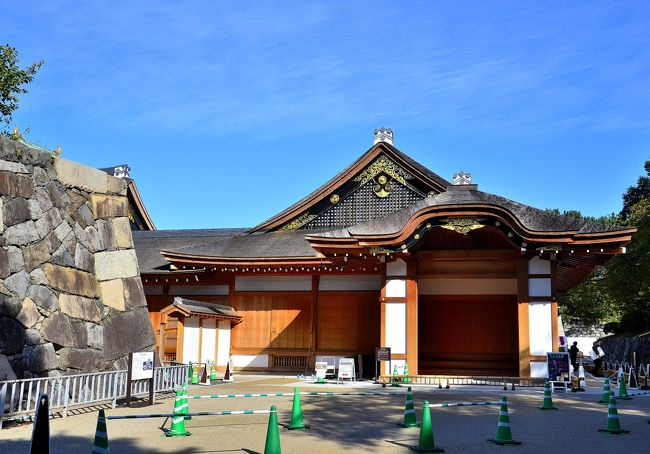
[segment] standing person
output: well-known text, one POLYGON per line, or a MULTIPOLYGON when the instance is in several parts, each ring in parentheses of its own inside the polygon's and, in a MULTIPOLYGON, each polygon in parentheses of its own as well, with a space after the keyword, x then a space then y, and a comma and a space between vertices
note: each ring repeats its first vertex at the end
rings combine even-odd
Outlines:
POLYGON ((569 349, 569 353, 570 361, 573 367, 575 373, 578 369, 577 361, 578 355, 580 351, 577 346, 577 341, 574 341, 572 345, 569 349))
POLYGON ((602 364, 604 353, 600 347, 600 341, 598 340, 593 343, 592 350, 590 353, 591 358, 593 359, 594 365, 594 370, 593 375, 598 377, 600 369, 602 364))

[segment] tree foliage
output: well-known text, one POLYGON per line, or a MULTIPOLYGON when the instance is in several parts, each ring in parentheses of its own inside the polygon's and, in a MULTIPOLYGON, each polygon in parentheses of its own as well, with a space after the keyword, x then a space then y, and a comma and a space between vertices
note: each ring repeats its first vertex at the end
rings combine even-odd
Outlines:
POLYGON ((638 231, 628 245, 626 254, 616 256, 605 265, 597 268, 586 280, 566 294, 560 296, 561 312, 569 318, 575 318, 587 324, 602 322, 611 322, 606 325, 617 334, 635 334, 650 331, 650 254, 650 161, 645 161, 646 176, 639 177, 636 186, 629 187, 623 195, 623 208, 618 216, 609 218, 615 223, 637 227, 638 231))
POLYGON ((33 63, 23 69, 19 68, 18 53, 16 49, 8 45, 0 45, 0 121, 6 128, 10 123, 14 112, 18 107, 19 100, 18 95, 28 93, 24 86, 32 81, 35 75, 42 65, 43 61, 33 63))

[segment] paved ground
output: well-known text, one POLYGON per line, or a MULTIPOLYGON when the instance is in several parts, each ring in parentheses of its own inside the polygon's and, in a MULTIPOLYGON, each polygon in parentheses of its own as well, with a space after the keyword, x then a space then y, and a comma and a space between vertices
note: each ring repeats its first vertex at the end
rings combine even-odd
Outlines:
MULTIPOLYGON (((554 402, 561 410, 542 411, 536 408, 541 403, 542 393, 540 389, 520 389, 508 391, 493 387, 454 387, 448 390, 427 386, 413 386, 419 420, 421 403, 425 398, 432 403, 498 400, 505 394, 508 398, 513 437, 523 442, 522 446, 502 447, 487 443, 485 439, 495 437, 499 407, 488 406, 432 409, 432 417, 436 444, 449 452, 478 453, 495 453, 504 450, 520 453, 650 453, 650 395, 617 402, 622 428, 632 431, 624 436, 597 432, 606 425, 607 406, 597 403, 601 390, 592 387, 587 393, 554 393, 554 402)), ((302 405, 305 422, 313 426, 309 431, 279 431, 283 453, 320 453, 353 452, 393 453, 409 452, 406 447, 417 444, 419 429, 401 429, 396 424, 403 418, 404 396, 322 397, 302 397, 302 405)), ((195 417, 185 424, 192 436, 181 438, 164 438, 161 426, 169 427, 170 421, 159 419, 120 420, 108 421, 108 433, 111 453, 213 453, 236 452, 263 453, 269 415, 195 417)), ((189 395, 236 393, 290 392, 296 384, 304 391, 377 391, 378 387, 365 382, 354 385, 311 385, 294 378, 254 376, 237 376, 237 382, 206 387, 191 386, 189 395)), ((50 420, 53 453, 90 452, 96 425, 97 407, 87 413, 50 420)), ((267 409, 272 405, 278 406, 280 423, 290 420, 291 398, 263 398, 190 400, 190 411, 267 409)), ((27 423, 0 430, 0 452, 16 454, 28 451, 32 425, 27 423)), ((107 415, 121 415, 172 412, 173 399, 167 398, 150 407, 106 409, 107 415)), ((398 389, 388 388, 384 390, 405 392, 405 388, 398 389)))

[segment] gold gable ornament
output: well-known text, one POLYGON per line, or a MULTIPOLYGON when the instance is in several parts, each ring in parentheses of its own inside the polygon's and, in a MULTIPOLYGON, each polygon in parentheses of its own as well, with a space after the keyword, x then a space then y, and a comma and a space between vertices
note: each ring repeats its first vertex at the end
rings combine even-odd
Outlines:
POLYGON ((285 231, 293 231, 299 229, 317 217, 317 215, 306 213, 295 219, 281 227, 280 230, 285 231))
POLYGON ((446 224, 440 225, 440 227, 460 233, 466 236, 470 231, 484 227, 484 224, 480 224, 481 219, 477 218, 456 218, 452 219, 446 219, 446 224))
POLYGON ((414 178, 412 175, 385 156, 382 155, 365 169, 356 177, 355 176, 354 181, 362 185, 372 180, 379 175, 383 173, 402 184, 406 186, 406 181, 414 178))

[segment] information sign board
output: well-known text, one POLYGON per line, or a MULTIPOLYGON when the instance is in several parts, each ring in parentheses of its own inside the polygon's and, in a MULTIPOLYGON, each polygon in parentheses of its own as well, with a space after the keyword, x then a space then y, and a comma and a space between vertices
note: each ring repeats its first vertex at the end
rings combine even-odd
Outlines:
POLYGON ((326 362, 317 362, 316 361, 315 366, 316 377, 325 379, 327 374, 328 367, 328 363, 326 362))
POLYGON ((547 352, 547 367, 549 380, 554 381, 570 381, 569 370, 569 356, 568 352, 547 352))
POLYGON ((339 361, 338 376, 337 381, 344 379, 349 379, 355 381, 355 363, 354 358, 340 358, 339 361))
POLYGON ((376 350, 376 361, 391 361, 391 348, 389 347, 377 347, 376 350))
POLYGON ((149 379, 153 378, 154 368, 154 352, 134 352, 131 373, 131 380, 136 380, 149 379))

